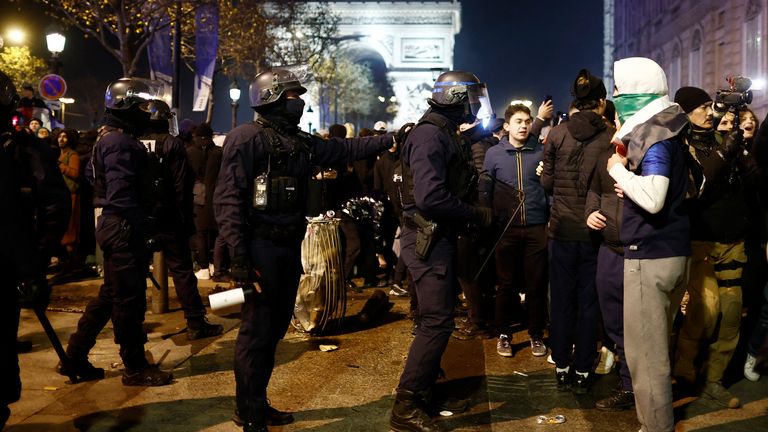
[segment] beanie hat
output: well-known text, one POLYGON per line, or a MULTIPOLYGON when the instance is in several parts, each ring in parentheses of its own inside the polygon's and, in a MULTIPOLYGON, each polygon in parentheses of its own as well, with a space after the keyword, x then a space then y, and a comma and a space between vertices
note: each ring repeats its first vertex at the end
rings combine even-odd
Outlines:
POLYGON ((687 114, 691 112, 703 104, 708 102, 712 102, 712 99, 706 91, 697 87, 692 87, 682 87, 675 93, 674 102, 680 105, 683 110, 687 114))
POLYGON ((504 123, 504 119, 502 118, 497 118, 499 117, 492 119, 489 123, 487 127, 488 130, 494 133, 495 133, 502 129, 504 123))
POLYGON ((573 85, 571 92, 578 102, 593 101, 606 98, 607 92, 602 80, 599 78, 593 75, 586 69, 579 70, 579 72, 573 85))

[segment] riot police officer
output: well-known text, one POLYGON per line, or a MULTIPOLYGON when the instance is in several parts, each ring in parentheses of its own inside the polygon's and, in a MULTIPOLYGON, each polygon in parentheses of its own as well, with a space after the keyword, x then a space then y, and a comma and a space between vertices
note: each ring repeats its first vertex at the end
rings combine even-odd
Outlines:
POLYGON ((306 227, 307 188, 312 166, 323 166, 361 159, 385 150, 393 144, 393 136, 387 135, 367 138, 322 140, 299 130, 298 126, 304 109, 304 101, 299 97, 307 91, 291 71, 283 69, 272 69, 256 76, 249 89, 251 105, 258 114, 258 120, 238 126, 227 135, 214 204, 220 234, 234 253, 231 268, 232 278, 240 282, 252 280, 254 271, 261 273, 258 290, 247 299, 242 309, 242 321, 236 343, 235 364, 237 413, 244 423, 244 431, 266 431, 266 425, 286 424, 293 420, 292 415, 277 410, 268 404, 266 390, 274 366, 276 346, 287 330, 293 310, 301 271, 300 246, 306 227))
POLYGON ((221 325, 208 323, 205 318, 206 311, 198 290, 197 280, 193 272, 191 254, 188 239, 194 231, 192 216, 192 180, 191 171, 188 165, 185 147, 178 135, 178 128, 175 115, 163 100, 155 100, 150 103, 150 120, 147 132, 140 139, 149 152, 150 166, 145 175, 150 177, 158 186, 157 195, 150 217, 156 219, 157 247, 164 252, 164 257, 188 325, 187 339, 194 340, 219 335, 224 331, 221 325))
POLYGON ((12 121, 19 99, 12 81, 5 73, 0 72, 0 200, 4 208, 0 213, 0 261, 6 265, 6 272, 0 280, 0 292, 3 296, 0 306, 0 431, 11 414, 8 405, 20 398, 21 386, 16 341, 21 306, 46 309, 50 295, 50 289, 46 283, 45 268, 51 252, 58 243, 66 229, 70 210, 69 192, 56 165, 56 160, 49 147, 25 130, 14 131, 12 121))
POLYGON ((76 332, 71 335, 67 349, 74 372, 82 380, 101 379, 104 375, 103 369, 94 367, 88 360, 88 353, 95 343, 97 335, 110 319, 113 323, 116 343, 120 345, 120 354, 125 367, 122 379, 123 385, 140 386, 157 386, 172 382, 172 374, 161 370, 146 360, 143 347, 147 339, 143 324, 146 307, 146 286, 150 249, 156 244, 157 222, 152 213, 156 206, 158 191, 153 179, 144 177, 149 165, 148 151, 137 138, 146 131, 150 123, 152 103, 163 96, 163 84, 136 78, 121 78, 108 86, 105 96, 105 121, 93 150, 92 163, 95 205, 104 209, 97 222, 96 238, 104 254, 104 281, 97 298, 90 301, 78 324, 76 332))
POLYGON ((477 188, 473 179, 476 175, 472 162, 470 149, 461 145, 456 133, 461 123, 473 123, 478 117, 489 117, 492 113, 486 87, 473 73, 459 71, 450 71, 442 74, 435 83, 429 103, 430 107, 408 136, 402 151, 404 224, 401 236, 401 253, 410 273, 418 302, 418 314, 420 321, 397 390, 396 398, 390 419, 390 427, 396 431, 439 431, 441 427, 429 417, 431 405, 430 391, 440 372, 440 361, 454 327, 453 313, 457 298, 455 274, 455 244, 457 232, 469 223, 486 227, 492 223, 491 209, 482 207, 476 207, 466 203, 477 188))

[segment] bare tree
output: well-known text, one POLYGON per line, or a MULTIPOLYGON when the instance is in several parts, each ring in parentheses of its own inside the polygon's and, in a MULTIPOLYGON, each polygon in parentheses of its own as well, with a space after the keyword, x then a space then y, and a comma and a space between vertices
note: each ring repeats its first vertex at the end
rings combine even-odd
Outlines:
POLYGON ((138 62, 154 33, 172 24, 175 17, 172 6, 177 2, 181 2, 189 7, 199 3, 199 0, 34 0, 47 6, 49 14, 67 25, 76 27, 87 36, 95 39, 121 63, 124 76, 130 77, 135 75, 138 62), (170 21, 163 21, 163 17, 170 12, 170 21))
MULTIPOLYGON (((219 1, 218 52, 215 73, 222 73, 231 81, 239 78, 248 80, 266 68, 274 66, 303 64, 315 65, 327 49, 335 44, 338 24, 338 17, 333 14, 327 4, 322 3, 285 0, 279 2, 260 0, 241 0, 237 2, 227 1, 219 1)), ((195 51, 194 14, 185 12, 182 22, 182 57, 190 70, 194 70, 195 51)), ((207 118, 211 119, 213 108, 213 97, 209 101, 207 118)))

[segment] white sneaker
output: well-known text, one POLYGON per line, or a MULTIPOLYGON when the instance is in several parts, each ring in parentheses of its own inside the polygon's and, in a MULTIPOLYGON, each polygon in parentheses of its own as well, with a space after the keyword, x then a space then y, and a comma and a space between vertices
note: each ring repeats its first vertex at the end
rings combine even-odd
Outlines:
POLYGON ((613 352, 604 346, 601 348, 600 359, 595 371, 596 374, 605 375, 610 373, 614 366, 615 362, 615 356, 613 352))
POLYGON ((756 357, 752 356, 751 354, 747 354, 744 366, 743 371, 745 378, 753 382, 760 380, 761 375, 754 370, 756 363, 756 357))
POLYGON ((554 360, 553 359, 551 354, 549 354, 547 358, 547 363, 554 365, 556 364, 554 360))
POLYGON ((215 273, 215 268, 213 264, 209 264, 209 273, 210 275, 214 275, 215 273))
POLYGON ((210 273, 208 268, 198 270, 195 274, 196 278, 200 280, 209 280, 210 278, 210 273))

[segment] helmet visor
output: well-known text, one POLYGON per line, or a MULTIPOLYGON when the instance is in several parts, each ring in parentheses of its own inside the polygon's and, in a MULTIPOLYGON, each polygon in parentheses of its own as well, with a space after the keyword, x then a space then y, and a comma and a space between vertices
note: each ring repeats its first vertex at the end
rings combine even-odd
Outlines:
POLYGON ((472 114, 476 116, 479 120, 490 119, 493 115, 493 111, 487 89, 486 85, 483 83, 479 83, 479 84, 468 86, 467 90, 468 100, 472 114))

